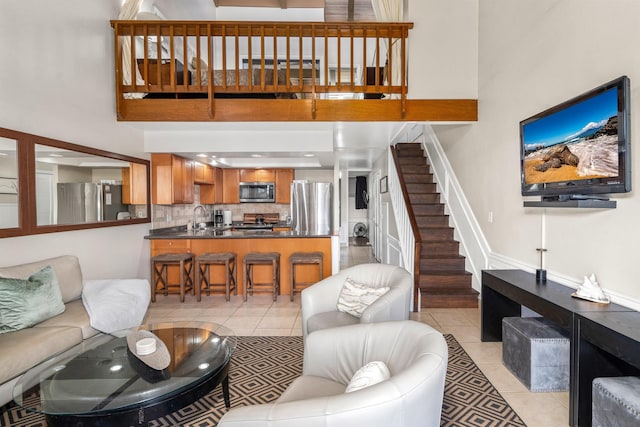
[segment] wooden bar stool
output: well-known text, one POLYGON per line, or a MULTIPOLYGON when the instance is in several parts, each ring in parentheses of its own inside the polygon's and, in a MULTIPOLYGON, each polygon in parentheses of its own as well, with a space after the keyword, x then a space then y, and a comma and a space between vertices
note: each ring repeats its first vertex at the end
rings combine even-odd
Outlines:
POLYGON ((158 284, 160 284, 164 295, 168 295, 170 286, 179 286, 180 301, 184 303, 186 291, 194 291, 194 282, 193 278, 194 256, 190 253, 163 253, 155 256, 151 258, 151 300, 155 303, 155 296, 158 291, 158 284), (176 265, 179 269, 179 283, 175 284, 169 283, 168 268, 176 265))
POLYGON ((294 293, 300 292, 305 288, 317 282, 296 282, 295 267, 298 265, 312 265, 317 264, 319 267, 319 276, 318 281, 323 279, 323 252, 295 252, 291 254, 289 259, 291 276, 290 283, 290 300, 294 301, 294 293))
POLYGON ((277 301, 277 294, 279 293, 280 281, 280 254, 275 252, 249 252, 244 256, 243 261, 244 280, 243 299, 246 303, 248 293, 253 294, 255 290, 263 290, 271 292, 273 296, 273 301, 277 301), (272 269, 272 281, 268 283, 255 283, 253 276, 253 267, 256 265, 271 265, 272 269))
POLYGON ((201 302, 201 293, 203 284, 208 296, 211 290, 223 291, 225 294, 226 301, 230 301, 230 293, 232 289, 237 296, 237 290, 236 281, 237 277, 236 266, 236 254, 231 252, 222 252, 220 253, 206 253, 196 257, 196 292, 197 300, 201 302), (210 265, 220 265, 225 267, 225 283, 212 283, 210 275, 210 265))

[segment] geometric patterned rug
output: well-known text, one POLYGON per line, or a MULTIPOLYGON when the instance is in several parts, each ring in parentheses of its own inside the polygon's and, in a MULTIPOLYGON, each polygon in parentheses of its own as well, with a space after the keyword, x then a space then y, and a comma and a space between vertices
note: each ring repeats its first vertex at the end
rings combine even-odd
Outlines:
MULTIPOLYGON (((273 402, 297 376, 301 375, 303 352, 302 337, 238 337, 238 345, 233 356, 229 372, 231 407, 273 402)), ((446 334, 446 338, 449 348, 449 357, 441 422, 442 427, 490 426, 495 427, 527 427, 478 368, 453 336, 446 334)), ((226 411, 219 386, 208 394, 194 403, 178 411, 149 422, 148 427, 184 426, 189 427, 214 427, 226 411)), ((42 415, 25 412, 12 403, 0 408, 0 426, 30 427, 39 426, 45 427, 46 423, 42 415)))

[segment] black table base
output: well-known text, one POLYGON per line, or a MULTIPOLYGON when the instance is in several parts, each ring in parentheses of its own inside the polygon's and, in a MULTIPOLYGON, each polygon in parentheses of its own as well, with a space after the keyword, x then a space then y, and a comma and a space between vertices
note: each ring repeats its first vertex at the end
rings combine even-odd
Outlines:
POLYGON ((523 305, 564 328, 570 333, 571 341, 570 364, 570 425, 591 427, 592 383, 594 378, 615 376, 640 375, 640 313, 632 309, 615 304, 601 304, 573 298, 574 289, 551 281, 537 282, 534 275, 520 270, 484 270, 482 276, 481 333, 482 341, 502 341, 502 318, 507 317, 521 316, 523 305))

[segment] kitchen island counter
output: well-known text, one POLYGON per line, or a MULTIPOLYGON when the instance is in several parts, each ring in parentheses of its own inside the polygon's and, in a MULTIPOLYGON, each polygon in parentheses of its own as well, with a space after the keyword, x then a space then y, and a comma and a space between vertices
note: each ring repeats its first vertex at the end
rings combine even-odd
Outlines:
MULTIPOLYGON (((151 257, 163 253, 191 253, 196 256, 210 252, 234 252, 237 256, 237 275, 238 291, 241 295, 243 288, 244 275, 242 264, 245 255, 250 252, 280 252, 280 294, 288 298, 290 287, 290 279, 291 275, 289 258, 293 252, 323 252, 323 278, 332 275, 332 250, 331 235, 326 234, 322 235, 317 234, 291 231, 276 231, 260 229, 232 230, 233 226, 225 227, 213 227, 200 231, 187 231, 186 226, 176 227, 153 230, 144 238, 150 240, 151 257)), ((308 265, 296 268, 296 278, 301 282, 312 282, 318 279, 318 266, 308 265)), ((254 271, 256 283, 267 282, 271 274, 265 266, 255 266, 254 271)), ((177 277, 170 277, 170 283, 177 283, 177 277)), ((214 274, 219 275, 221 270, 214 274)))
POLYGON ((152 233, 146 236, 145 239, 233 239, 262 238, 327 238, 331 235, 323 234, 320 235, 311 233, 290 231, 276 231, 259 229, 239 230, 231 230, 231 227, 224 227, 222 228, 208 229, 201 231, 186 231, 188 230, 156 233, 152 233))

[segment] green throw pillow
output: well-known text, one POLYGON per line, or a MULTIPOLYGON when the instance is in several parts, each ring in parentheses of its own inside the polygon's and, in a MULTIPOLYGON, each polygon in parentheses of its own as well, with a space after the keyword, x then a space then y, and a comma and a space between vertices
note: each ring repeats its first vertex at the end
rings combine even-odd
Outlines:
POLYGON ((65 308, 62 298, 57 278, 52 267, 48 266, 25 279, 5 278, 0 277, 0 333, 15 331, 29 327, 64 312, 65 308))

